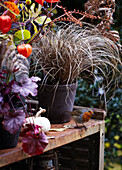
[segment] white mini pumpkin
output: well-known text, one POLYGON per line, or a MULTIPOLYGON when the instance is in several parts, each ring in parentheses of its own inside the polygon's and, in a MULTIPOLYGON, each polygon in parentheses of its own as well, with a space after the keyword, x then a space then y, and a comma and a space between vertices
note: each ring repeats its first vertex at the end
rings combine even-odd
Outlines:
POLYGON ((36 115, 28 118, 26 118, 26 123, 29 123, 27 124, 31 123, 42 127, 42 129, 44 132, 45 133, 46 133, 50 130, 51 126, 50 121, 45 117, 38 116, 41 115, 39 114, 46 112, 46 110, 41 108, 40 106, 38 113, 37 111, 36 115))
POLYGON ((27 118, 26 119, 26 123, 32 123, 33 124, 34 123, 36 125, 41 126, 43 131, 46 133, 50 130, 51 126, 50 121, 45 117, 33 117, 35 116, 27 118))

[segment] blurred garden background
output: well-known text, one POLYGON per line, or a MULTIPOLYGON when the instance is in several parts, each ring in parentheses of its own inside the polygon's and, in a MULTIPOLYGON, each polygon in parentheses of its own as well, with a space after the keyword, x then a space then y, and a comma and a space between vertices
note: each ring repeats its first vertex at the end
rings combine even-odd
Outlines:
MULTIPOLYGON (((105 170, 121 170, 122 168, 122 110, 121 112, 122 106, 122 102, 121 104, 122 98, 122 90, 121 77, 118 76, 118 83, 110 89, 108 93, 107 94, 105 90, 104 92, 104 80, 99 76, 97 80, 94 83, 89 81, 87 82, 82 79, 79 80, 79 87, 77 91, 77 94, 76 98, 75 105, 79 105, 83 106, 101 108, 103 109, 107 109, 107 116, 105 121, 106 125, 105 130, 105 170)), ((122 12, 122 1, 118 0, 116 2, 116 11, 114 14, 114 19, 115 23, 111 29, 115 29, 115 30, 119 31, 121 41, 122 43, 122 18, 121 20, 122 12)), ((84 8, 84 3, 88 1, 86 0, 74 0, 76 1, 70 0, 61 0, 63 6, 67 8, 68 10, 72 10, 76 9, 79 10, 83 10, 84 8)), ((96 72, 97 74, 97 69, 96 72)))

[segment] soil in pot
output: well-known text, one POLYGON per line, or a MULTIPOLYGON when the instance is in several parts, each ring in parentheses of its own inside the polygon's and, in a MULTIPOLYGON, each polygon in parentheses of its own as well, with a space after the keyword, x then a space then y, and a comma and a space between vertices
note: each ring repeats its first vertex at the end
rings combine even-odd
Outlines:
POLYGON ((65 123, 70 121, 71 119, 71 115, 67 112, 73 110, 73 108, 75 97, 77 86, 77 82, 76 84, 64 85, 58 85, 58 87, 56 87, 52 85, 41 85, 39 93, 39 106, 46 109, 46 113, 45 113, 41 116, 44 116, 48 118, 49 119, 51 123, 65 123))

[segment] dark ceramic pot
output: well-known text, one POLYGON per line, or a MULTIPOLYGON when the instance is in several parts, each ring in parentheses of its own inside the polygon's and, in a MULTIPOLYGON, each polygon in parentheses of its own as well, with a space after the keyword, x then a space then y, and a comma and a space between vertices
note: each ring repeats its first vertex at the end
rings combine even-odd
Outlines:
POLYGON ((0 149, 7 149, 16 147, 18 142, 20 131, 21 127, 16 134, 11 134, 7 131, 3 129, 2 121, 2 117, 0 120, 0 149))
POLYGON ((41 115, 47 117, 50 121, 52 123, 65 123, 70 121, 71 117, 71 115, 67 112, 73 110, 73 108, 75 97, 77 87, 77 83, 73 84, 67 85, 58 85, 58 87, 56 87, 52 85, 41 85, 39 92, 39 106, 46 109, 46 113, 42 114, 44 115, 41 115))
MULTIPOLYGON (((18 142, 20 132, 21 128, 21 126, 19 129, 16 134, 12 134, 5 130, 4 130, 2 122, 3 120, 3 118, 0 118, 0 149, 7 149, 16 147, 18 142)), ((21 104, 18 102, 17 101, 15 106, 16 110, 19 109, 23 109, 23 107, 20 107, 21 104)), ((25 104, 24 107, 26 109, 27 109, 27 105, 25 104)), ((10 109, 11 111, 14 109, 10 109)), ((25 103, 25 101, 23 102, 25 103)))

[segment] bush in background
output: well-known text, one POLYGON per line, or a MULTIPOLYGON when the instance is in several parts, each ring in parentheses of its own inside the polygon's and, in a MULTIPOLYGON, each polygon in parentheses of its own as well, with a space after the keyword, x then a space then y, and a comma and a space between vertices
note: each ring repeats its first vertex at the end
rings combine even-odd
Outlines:
MULTIPOLYGON (((109 98, 110 100, 108 101, 107 106, 107 116, 105 120, 106 127, 105 128, 105 169, 107 169, 110 167, 112 167, 111 163, 115 163, 122 164, 122 155, 121 151, 122 147, 121 140, 122 142, 122 117, 121 110, 122 102, 121 104, 122 98, 122 90, 120 85, 118 85, 114 91, 109 94, 109 96, 106 96, 106 98, 109 98), (110 97, 110 96, 111 94, 111 100, 110 97)), ((105 105, 104 92, 101 88, 100 85, 103 83, 99 82, 95 83, 96 84, 88 83, 82 79, 80 79, 78 83, 78 87, 76 96, 75 105, 85 106, 88 107, 100 108, 105 109, 105 105)))

